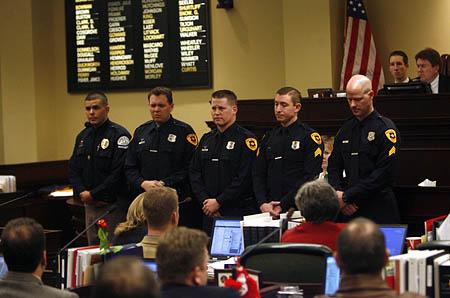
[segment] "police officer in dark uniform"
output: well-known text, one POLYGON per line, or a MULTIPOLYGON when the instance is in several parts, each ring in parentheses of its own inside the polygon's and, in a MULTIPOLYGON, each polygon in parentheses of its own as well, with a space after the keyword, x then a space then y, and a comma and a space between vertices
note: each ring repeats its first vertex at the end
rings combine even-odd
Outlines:
MULTIPOLYGON (((92 223, 94 219, 107 211, 111 204, 117 201, 118 208, 106 216, 109 235, 112 235, 117 224, 125 219, 129 200, 123 166, 130 139, 130 134, 125 128, 113 122, 108 119, 109 106, 106 95, 101 92, 90 92, 85 99, 85 109, 87 120, 85 124, 86 128, 78 134, 72 155, 69 161, 69 180, 73 187, 75 196, 79 197, 85 205, 86 226, 92 223)), ((87 233, 89 245, 98 243, 95 228, 91 228, 87 233)))
POLYGON ((190 125, 175 119, 171 115, 174 106, 171 89, 163 87, 156 87, 149 92, 148 99, 149 109, 153 120, 147 122, 138 127, 135 132, 128 151, 125 166, 126 175, 135 196, 154 187, 167 186, 176 189, 181 202, 180 207, 180 224, 195 227, 201 227, 201 213, 200 206, 193 200, 187 199, 191 194, 189 183, 187 176, 189 164, 198 141, 196 134, 190 125))
POLYGON ((253 182, 255 195, 261 212, 269 212, 275 217, 282 211, 286 211, 290 208, 295 208, 294 198, 299 188, 306 182, 314 179, 321 171, 323 145, 320 135, 310 127, 299 121, 298 114, 301 109, 300 93, 297 89, 290 87, 283 87, 276 92, 274 110, 276 119, 281 124, 264 136, 253 170, 253 182))
POLYGON ((257 141, 252 133, 236 123, 237 105, 237 98, 234 92, 227 90, 218 90, 212 94, 211 105, 211 115, 216 128, 202 137, 194 155, 190 168, 190 179, 193 191, 197 199, 202 203, 204 216, 204 230, 210 233, 210 226, 212 222, 212 217, 219 216, 241 216, 254 213, 257 209, 252 189, 251 174, 252 163, 255 157, 257 148, 257 141))
POLYGON ((396 200, 392 188, 394 181, 394 170, 398 155, 400 139, 398 131, 395 125, 391 120, 380 115, 373 107, 373 99, 374 93, 371 82, 368 78, 362 75, 355 75, 349 81, 346 89, 349 106, 354 116, 345 122, 335 138, 334 149, 330 157, 328 170, 329 174, 328 181, 337 191, 341 206, 341 216, 340 220, 347 221, 354 217, 362 216, 373 220, 378 223, 399 223, 399 214, 396 200))

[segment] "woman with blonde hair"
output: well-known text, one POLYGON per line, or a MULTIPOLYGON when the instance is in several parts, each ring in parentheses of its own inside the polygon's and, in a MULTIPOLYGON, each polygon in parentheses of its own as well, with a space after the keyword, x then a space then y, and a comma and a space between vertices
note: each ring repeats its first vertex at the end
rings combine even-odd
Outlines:
POLYGON ((119 223, 114 232, 114 237, 112 241, 112 245, 120 245, 132 243, 137 243, 141 241, 143 237, 147 234, 147 230, 145 218, 143 210, 143 203, 144 193, 142 193, 133 200, 128 209, 126 220, 127 221, 119 223))

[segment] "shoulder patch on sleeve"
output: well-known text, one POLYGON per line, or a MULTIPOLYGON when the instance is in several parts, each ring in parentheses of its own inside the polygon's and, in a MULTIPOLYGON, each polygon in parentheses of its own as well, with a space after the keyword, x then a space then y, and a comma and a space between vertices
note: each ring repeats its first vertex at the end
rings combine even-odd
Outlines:
POLYGON ((191 133, 186 136, 187 141, 191 144, 195 146, 199 145, 198 144, 198 139, 196 135, 197 134, 191 133))
POLYGON ((247 146, 250 150, 255 151, 258 147, 257 140, 254 138, 247 138, 245 141, 245 142, 247 146))
POLYGON ((126 136, 122 136, 117 140, 117 144, 119 148, 122 148, 127 149, 130 142, 130 139, 126 136))
POLYGON ((397 141, 396 133, 394 129, 389 129, 385 131, 385 134, 388 140, 395 144, 397 141))
POLYGON ((322 144, 322 140, 320 134, 316 132, 315 132, 311 134, 311 137, 313 141, 319 145, 322 144))

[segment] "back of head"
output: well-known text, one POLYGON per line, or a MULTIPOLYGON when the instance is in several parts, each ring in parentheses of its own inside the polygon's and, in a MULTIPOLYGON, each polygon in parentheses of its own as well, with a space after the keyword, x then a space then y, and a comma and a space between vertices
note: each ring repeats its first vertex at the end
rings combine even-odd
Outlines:
POLYGON ((143 201, 146 193, 141 193, 134 199, 128 208, 126 220, 125 222, 121 222, 116 228, 114 232, 115 235, 119 235, 127 231, 137 227, 144 224, 145 220, 144 212, 143 207, 143 201))
POLYGON ((150 190, 144 193, 143 205, 144 213, 148 226, 156 228, 161 228, 169 224, 171 220, 172 214, 178 210, 178 196, 175 190, 171 188, 167 187, 157 187, 150 190))
POLYGON ((427 60, 431 63, 432 66, 439 66, 439 70, 443 69, 442 68, 442 61, 439 52, 432 48, 425 48, 417 53, 415 57, 416 62, 418 59, 427 60))
POLYGON ((140 259, 130 256, 120 256, 104 264, 99 273, 99 278, 96 283, 94 294, 94 298, 154 298, 159 297, 159 286, 152 271, 144 265, 140 259))
POLYGON ((203 266, 203 262, 205 261, 205 250, 207 249, 208 239, 207 235, 203 231, 182 227, 178 227, 164 234, 160 239, 156 255, 158 276, 163 283, 184 283, 196 266, 203 266))
POLYGON ((235 93, 233 91, 224 89, 222 90, 218 90, 212 93, 211 98, 219 99, 220 98, 226 98, 229 105, 233 106, 237 105, 237 97, 235 93))
POLYGON ((170 89, 166 87, 156 87, 151 90, 150 91, 148 95, 148 100, 150 100, 150 97, 153 95, 157 96, 164 95, 165 95, 167 99, 169 104, 173 104, 173 97, 171 89, 170 89))
POLYGON ((43 227, 33 219, 29 218, 17 218, 8 222, 2 234, 0 245, 1 252, 2 252, 9 271, 24 272, 29 273, 34 272, 41 261, 42 255, 45 249, 45 237, 43 227))
POLYGON ((357 218, 349 223, 341 232, 338 238, 337 251, 340 265, 342 270, 348 274, 376 274, 380 273, 385 264, 386 251, 384 235, 383 234, 375 223, 365 218, 357 218))
POLYGON ((277 90, 276 94, 281 95, 286 95, 290 96, 291 99, 294 104, 296 104, 300 103, 301 99, 301 94, 299 90, 293 87, 283 87, 277 90))
POLYGON ((338 215, 339 209, 339 204, 335 189, 326 182, 322 180, 314 180, 306 183, 300 188, 295 198, 296 205, 308 222, 321 223, 325 221, 334 221, 338 215))
POLYGON ((100 99, 105 106, 108 105, 108 100, 106 94, 100 91, 94 91, 89 93, 88 93, 86 97, 85 96, 85 101, 95 100, 96 99, 100 99))

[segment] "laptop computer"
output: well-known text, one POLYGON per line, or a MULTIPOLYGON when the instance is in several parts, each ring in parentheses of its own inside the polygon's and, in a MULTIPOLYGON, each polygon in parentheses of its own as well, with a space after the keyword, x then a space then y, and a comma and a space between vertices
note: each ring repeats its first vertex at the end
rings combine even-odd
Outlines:
POLYGON ((405 239, 407 235, 407 225, 379 225, 380 229, 383 233, 385 237, 386 246, 389 250, 391 256, 402 255, 405 242, 405 239))
POLYGON ((211 258, 216 260, 227 259, 234 256, 240 256, 244 250, 243 235, 242 230, 240 224, 241 219, 232 219, 216 218, 214 221, 213 226, 210 249, 210 254, 211 258))
POLYGON ((155 273, 157 273, 157 264, 155 259, 149 258, 143 258, 143 262, 145 266, 149 268, 149 269, 155 273))
POLYGON ((340 281, 340 270, 333 256, 328 256, 327 259, 327 263, 325 279, 325 295, 331 296, 335 294, 339 287, 340 281))

